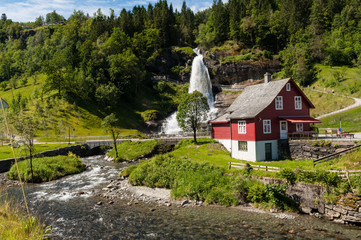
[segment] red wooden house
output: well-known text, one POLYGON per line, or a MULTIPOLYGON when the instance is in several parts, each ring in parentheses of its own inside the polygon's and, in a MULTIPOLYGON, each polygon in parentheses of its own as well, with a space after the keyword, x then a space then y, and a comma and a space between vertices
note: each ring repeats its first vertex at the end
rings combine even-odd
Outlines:
POLYGON ((220 142, 230 151, 233 158, 251 161, 275 160, 279 158, 279 139, 288 139, 288 134, 292 132, 302 132, 311 130, 310 123, 320 123, 320 121, 310 117, 310 109, 315 107, 291 78, 284 79, 276 81, 271 81, 271 75, 266 73, 264 83, 246 87, 240 95, 226 111, 226 113, 211 122, 212 137, 220 142))

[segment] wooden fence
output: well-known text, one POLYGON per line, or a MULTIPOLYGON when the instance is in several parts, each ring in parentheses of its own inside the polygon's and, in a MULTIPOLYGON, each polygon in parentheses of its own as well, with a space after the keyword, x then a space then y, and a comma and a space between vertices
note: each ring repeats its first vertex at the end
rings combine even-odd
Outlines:
MULTIPOLYGON (((255 170, 270 172, 279 172, 284 168, 278 167, 268 166, 258 165, 249 164, 250 167, 255 170)), ((349 178, 350 175, 357 174, 361 174, 361 170, 327 170, 327 172, 333 172, 337 173, 337 175, 343 178, 349 178)), ((232 167, 236 168, 243 169, 246 167, 247 163, 243 163, 229 162, 228 168, 231 169, 232 167)), ((314 170, 308 170, 306 171, 315 172, 315 170, 314 170)), ((291 169, 294 170, 296 169, 291 169)))
POLYGON ((331 154, 317 159, 313 160, 313 166, 315 166, 319 164, 333 160, 333 159, 338 158, 342 155, 349 153, 356 150, 357 148, 361 147, 361 145, 358 145, 351 147, 336 153, 331 154))
MULTIPOLYGON (((278 167, 266 166, 258 165, 254 165, 250 164, 248 165, 252 167, 252 169, 256 170, 274 172, 278 172, 283 168, 278 167)), ((247 164, 248 163, 243 163, 229 162, 229 169, 231 169, 231 167, 243 169, 247 164)))

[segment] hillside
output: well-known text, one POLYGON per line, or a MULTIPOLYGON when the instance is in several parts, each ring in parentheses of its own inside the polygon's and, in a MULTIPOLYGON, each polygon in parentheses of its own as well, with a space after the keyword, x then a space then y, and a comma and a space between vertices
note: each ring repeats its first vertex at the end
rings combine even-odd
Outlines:
MULTIPOLYGON (((262 77, 265 71, 271 71, 277 78, 291 77, 301 86, 314 86, 318 89, 334 90, 338 93, 360 97, 359 67, 361 56, 358 26, 361 22, 361 16, 357 11, 361 6, 358 1, 323 1, 307 0, 300 4, 291 1, 281 4, 271 1, 246 1, 242 0, 214 1, 212 7, 195 13, 184 3, 181 10, 177 11, 166 0, 160 0, 146 7, 138 6, 108 16, 99 11, 92 16, 76 10, 67 20, 54 11, 48 20, 55 24, 45 27, 42 18, 26 24, 32 29, 24 30, 21 24, 6 18, 0 19, 0 93, 11 105, 9 117, 13 116, 12 122, 16 122, 16 116, 28 115, 41 123, 39 134, 41 140, 56 140, 58 135, 97 136, 106 134, 100 128, 101 120, 111 113, 117 114, 119 128, 134 130, 124 130, 124 135, 139 135, 139 131, 157 130, 158 125, 152 121, 162 119, 175 109, 182 93, 186 92, 187 85, 178 85, 174 82, 187 83, 191 72, 191 63, 194 56, 192 49, 197 46, 201 48, 216 90, 221 84, 231 84, 262 77)), ((351 99, 311 92, 306 92, 317 107, 311 114, 315 116, 352 104, 351 99)))
MULTIPOLYGON (((101 127, 102 119, 110 112, 115 112, 119 121, 118 126, 122 129, 120 137, 140 137, 145 136, 140 132, 146 132, 150 130, 147 126, 145 122, 162 119, 168 115, 177 105, 181 94, 187 91, 188 85, 178 85, 174 83, 166 82, 162 81, 156 82, 153 86, 144 88, 140 97, 131 103, 125 102, 120 102, 116 108, 104 108, 95 102, 70 102, 65 98, 58 98, 54 90, 43 94, 43 87, 45 83, 46 75, 41 74, 29 77, 26 84, 20 85, 14 89, 7 88, 0 90, 0 94, 9 104, 11 109, 23 112, 34 117, 39 123, 39 129, 36 135, 37 140, 42 142, 53 141, 59 141, 59 132, 61 141, 67 142, 70 136, 71 141, 78 140, 90 139, 95 135, 97 139, 101 136, 108 138, 107 134, 101 127), (36 82, 34 84, 34 78, 36 78, 36 82)), ((11 111, 9 116, 15 113, 11 111)))

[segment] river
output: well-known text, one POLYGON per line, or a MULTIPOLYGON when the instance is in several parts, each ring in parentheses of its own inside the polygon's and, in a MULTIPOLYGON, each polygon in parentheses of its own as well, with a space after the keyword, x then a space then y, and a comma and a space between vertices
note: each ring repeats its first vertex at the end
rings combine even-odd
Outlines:
MULTIPOLYGON (((40 184, 28 184, 25 188, 32 214, 38 216, 44 223, 52 228, 51 239, 185 239, 361 239, 361 228, 333 223, 323 219, 319 219, 305 215, 294 215, 295 219, 281 219, 272 214, 246 211, 238 208, 231 208, 208 206, 197 207, 161 206, 154 204, 141 202, 129 206, 126 200, 114 200, 114 204, 110 204, 96 194, 113 179, 117 177, 121 168, 127 166, 105 161, 103 156, 95 156, 82 159, 91 168, 80 174, 66 177, 56 181, 40 184), (97 205, 100 200, 103 204, 97 205)), ((22 199, 20 187, 13 187, 7 190, 11 198, 22 199)))

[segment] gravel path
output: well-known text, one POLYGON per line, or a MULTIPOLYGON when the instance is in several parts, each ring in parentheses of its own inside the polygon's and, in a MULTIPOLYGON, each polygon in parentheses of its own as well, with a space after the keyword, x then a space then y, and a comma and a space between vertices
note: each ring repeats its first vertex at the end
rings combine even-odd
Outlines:
MULTIPOLYGON (((361 99, 352 97, 348 97, 354 99, 355 103, 342 109, 337 110, 326 114, 321 115, 315 118, 317 119, 321 119, 325 117, 329 116, 342 112, 347 111, 354 108, 361 107, 361 99)), ((325 92, 317 90, 312 90, 318 92, 325 93, 325 92)), ((333 93, 329 93, 329 94, 333 94, 338 95, 338 94, 333 93)), ((341 96, 347 97, 349 96, 339 95, 341 96)))

